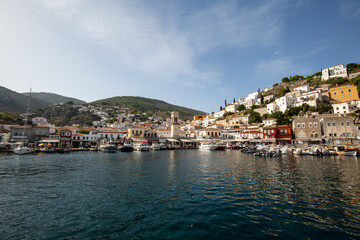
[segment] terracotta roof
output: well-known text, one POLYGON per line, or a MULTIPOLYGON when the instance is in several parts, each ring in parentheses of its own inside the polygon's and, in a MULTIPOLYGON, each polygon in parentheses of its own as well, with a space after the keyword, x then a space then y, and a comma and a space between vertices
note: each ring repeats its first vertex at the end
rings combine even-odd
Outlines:
POLYGON ((0 125, 18 125, 16 123, 9 121, 0 120, 0 125))
POLYGON ((0 133, 10 133, 10 131, 9 130, 0 128, 0 133))

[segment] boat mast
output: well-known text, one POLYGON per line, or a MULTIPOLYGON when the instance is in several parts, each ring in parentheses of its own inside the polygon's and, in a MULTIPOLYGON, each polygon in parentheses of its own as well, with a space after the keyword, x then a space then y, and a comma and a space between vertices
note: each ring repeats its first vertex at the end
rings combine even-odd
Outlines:
POLYGON ((24 143, 25 128, 26 129, 28 119, 29 105, 30 105, 31 91, 32 90, 30 87, 29 98, 28 96, 27 106, 25 118, 24 129, 23 127, 22 139, 24 143))

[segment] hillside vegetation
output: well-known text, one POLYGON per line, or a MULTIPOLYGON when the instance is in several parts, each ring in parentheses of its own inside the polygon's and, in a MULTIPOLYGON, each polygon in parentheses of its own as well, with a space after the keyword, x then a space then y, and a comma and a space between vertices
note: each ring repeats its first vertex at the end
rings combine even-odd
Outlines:
MULTIPOLYGON (((75 98, 67 97, 57 94, 53 93, 41 92, 32 92, 31 94, 32 98, 34 98, 48 104, 50 106, 56 104, 60 104, 65 103, 71 101, 77 104, 86 104, 86 102, 75 98)), ((28 96, 29 93, 22 93, 27 96, 28 96)))
MULTIPOLYGON (((26 108, 28 100, 28 97, 22 94, 0 86, 0 112, 7 112, 22 113, 26 112, 26 108)), ((31 96, 30 103, 30 110, 36 110, 40 108, 49 107, 48 103, 39 100, 32 97, 31 96)))
POLYGON ((61 105, 56 105, 49 107, 45 109, 40 109, 36 112, 37 116, 41 116, 47 119, 51 123, 57 126, 62 126, 75 124, 86 125, 92 125, 92 121, 96 121, 101 119, 97 116, 89 112, 79 111, 77 107, 71 102, 66 103, 61 105))
POLYGON ((114 97, 96 101, 89 104, 104 106, 117 106, 123 108, 128 108, 131 110, 143 112, 150 112, 154 113, 159 112, 163 112, 168 113, 172 111, 178 111, 181 118, 185 119, 189 119, 196 115, 201 115, 206 113, 196 110, 183 107, 170 104, 160 100, 153 99, 141 97, 123 96, 121 97, 114 97))

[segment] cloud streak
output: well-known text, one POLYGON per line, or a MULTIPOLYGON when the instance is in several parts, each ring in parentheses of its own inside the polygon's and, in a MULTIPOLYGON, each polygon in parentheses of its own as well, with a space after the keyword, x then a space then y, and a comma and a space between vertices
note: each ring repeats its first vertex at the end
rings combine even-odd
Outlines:
MULTIPOLYGON (((223 73, 209 69, 200 70, 195 66, 198 57, 219 47, 234 48, 241 48, 256 44, 260 44, 264 46, 271 46, 278 43, 281 33, 281 25, 275 11, 282 3, 278 1, 274 1, 257 6, 249 7, 238 6, 234 1, 209 6, 195 13, 190 13, 184 21, 178 22, 182 17, 178 13, 162 15, 146 7, 146 3, 142 1, 130 1, 112 2, 106 5, 101 1, 91 0, 87 1, 81 0, 60 0, 48 1, 38 0, 44 5, 72 27, 76 33, 108 49, 116 54, 119 64, 134 71, 139 71, 150 78, 157 81, 170 82, 186 79, 184 86, 204 86, 208 84, 215 85, 221 83, 223 73)), ((167 9, 177 9, 172 6, 167 9)))

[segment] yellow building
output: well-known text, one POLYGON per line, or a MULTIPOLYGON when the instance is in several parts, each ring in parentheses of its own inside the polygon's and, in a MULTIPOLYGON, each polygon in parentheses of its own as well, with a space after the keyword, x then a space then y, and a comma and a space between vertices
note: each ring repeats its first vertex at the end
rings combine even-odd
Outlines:
POLYGON ((199 120, 203 120, 207 117, 204 115, 194 115, 193 120, 195 121, 199 120))
POLYGON ((357 87, 353 85, 344 85, 340 86, 332 88, 329 89, 329 99, 333 101, 345 102, 348 101, 355 100, 359 100, 359 96, 358 94, 357 87))
POLYGON ((128 138, 138 137, 143 138, 144 136, 145 130, 147 130, 143 127, 130 127, 128 130, 128 138))

